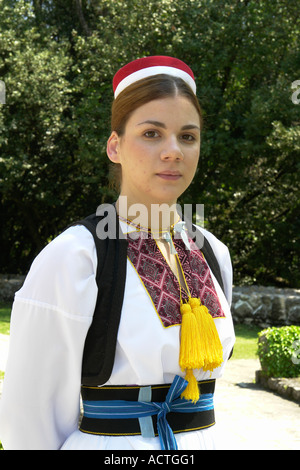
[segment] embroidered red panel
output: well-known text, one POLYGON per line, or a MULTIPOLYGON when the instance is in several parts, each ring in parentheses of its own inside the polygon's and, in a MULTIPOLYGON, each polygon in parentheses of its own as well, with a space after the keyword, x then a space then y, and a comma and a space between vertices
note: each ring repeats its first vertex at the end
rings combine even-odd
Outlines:
MULTIPOLYGON (((135 241, 129 238, 128 243, 128 257, 135 268, 150 296, 164 327, 181 324, 180 303, 180 291, 179 284, 176 277, 166 261, 153 238, 138 237, 135 241)), ((202 303, 207 307, 213 318, 225 317, 216 293, 210 271, 201 251, 197 249, 191 251, 186 249, 184 242, 180 239, 175 239, 174 244, 183 269, 186 281, 192 296, 200 298, 202 303)), ((188 297, 182 289, 182 297, 185 301, 188 297)))

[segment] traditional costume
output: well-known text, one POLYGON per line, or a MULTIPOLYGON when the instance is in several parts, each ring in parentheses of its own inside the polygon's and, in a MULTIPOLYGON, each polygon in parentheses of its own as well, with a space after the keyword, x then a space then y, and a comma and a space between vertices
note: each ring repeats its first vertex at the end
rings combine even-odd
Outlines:
MULTIPOLYGON (((111 370, 105 383, 94 383, 84 380, 86 345, 89 332, 94 328, 93 317, 101 289, 106 290, 105 283, 97 285, 97 269, 103 261, 98 258, 94 237, 86 227, 80 224, 69 228, 49 244, 34 261, 23 287, 16 293, 11 320, 10 348, 0 409, 0 438, 5 449, 96 449, 100 450, 151 449, 168 449, 191 450, 215 448, 213 395, 216 379, 221 376, 234 344, 234 332, 230 310, 232 278, 232 269, 228 249, 209 232, 197 228, 209 242, 220 267, 221 277, 218 281, 181 220, 172 227, 174 233, 164 232, 155 237, 148 229, 119 218, 120 229, 127 242, 126 276, 111 370), (164 254, 166 245, 171 249, 176 268, 170 265, 164 254), (84 414, 79 426, 80 392, 82 396, 84 414)), ((152 62, 143 63, 141 58, 137 63, 142 69, 119 74, 114 86, 115 91, 132 74, 159 73, 152 62)), ((183 67, 180 74, 190 82, 190 71, 183 67)), ((175 58, 175 66, 167 62, 167 67, 179 68, 175 58)))

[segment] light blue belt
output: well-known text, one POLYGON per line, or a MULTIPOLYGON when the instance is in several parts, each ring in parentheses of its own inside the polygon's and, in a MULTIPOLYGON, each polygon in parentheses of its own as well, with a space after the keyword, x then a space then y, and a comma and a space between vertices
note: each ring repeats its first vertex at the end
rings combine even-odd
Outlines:
POLYGON ((157 415, 157 428, 162 450, 178 450, 177 443, 173 432, 166 418, 167 413, 171 412, 188 413, 210 410, 214 408, 213 403, 213 394, 211 393, 201 395, 199 399, 196 403, 180 398, 180 396, 187 386, 188 382, 180 376, 176 376, 168 392, 164 402, 130 401, 121 400, 101 401, 83 401, 84 415, 89 418, 108 419, 119 419, 142 418, 150 416, 157 415))

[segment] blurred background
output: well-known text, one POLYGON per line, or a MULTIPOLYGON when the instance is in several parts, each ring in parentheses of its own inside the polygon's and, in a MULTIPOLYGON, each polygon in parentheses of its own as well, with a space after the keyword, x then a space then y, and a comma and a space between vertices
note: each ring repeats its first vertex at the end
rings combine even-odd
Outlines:
POLYGON ((133 0, 60 0, 10 1, 0 0, 0 79, 5 85, 5 104, 0 104, 0 176, 1 258, 0 273, 26 274, 34 257, 45 245, 71 222, 94 212, 99 204, 115 200, 116 195, 108 186, 108 160, 106 154, 106 141, 110 133, 110 110, 113 97, 111 82, 115 72, 128 61, 147 55, 172 55, 186 61, 194 71, 197 84, 197 93, 204 112, 204 127, 198 172, 192 185, 179 202, 205 205, 205 227, 210 230, 229 247, 234 267, 234 284, 240 286, 258 284, 266 286, 300 288, 299 261, 300 69, 300 25, 299 2, 295 0, 219 0, 152 0, 145 2, 133 0))

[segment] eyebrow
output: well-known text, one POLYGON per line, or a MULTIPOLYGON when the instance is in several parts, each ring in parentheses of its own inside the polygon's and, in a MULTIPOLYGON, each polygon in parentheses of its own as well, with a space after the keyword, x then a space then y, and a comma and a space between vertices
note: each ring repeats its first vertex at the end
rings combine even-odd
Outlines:
MULTIPOLYGON (((146 124, 155 125, 153 126, 160 127, 166 129, 166 125, 163 123, 158 121, 152 120, 147 120, 138 124, 138 126, 146 124)), ((194 124, 187 124, 182 127, 181 130, 189 130, 196 129, 200 130, 200 127, 194 124)))

